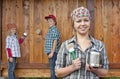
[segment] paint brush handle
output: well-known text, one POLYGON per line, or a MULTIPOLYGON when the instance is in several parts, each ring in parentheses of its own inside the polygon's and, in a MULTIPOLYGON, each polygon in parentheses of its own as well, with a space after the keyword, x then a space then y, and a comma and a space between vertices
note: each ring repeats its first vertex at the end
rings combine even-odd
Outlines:
POLYGON ((76 58, 74 50, 73 52, 72 50, 71 54, 73 58, 74 61, 76 58))

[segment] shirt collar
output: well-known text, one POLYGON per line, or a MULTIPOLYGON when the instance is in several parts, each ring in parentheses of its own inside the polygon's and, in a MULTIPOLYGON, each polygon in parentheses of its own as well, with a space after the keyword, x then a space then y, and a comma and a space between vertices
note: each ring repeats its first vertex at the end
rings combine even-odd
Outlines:
POLYGON ((13 35, 9 35, 12 37, 17 37, 15 34, 13 35))
POLYGON ((55 24, 53 27, 52 25, 49 29, 55 28, 55 24))
MULTIPOLYGON (((74 36, 69 40, 68 44, 71 43, 76 43, 77 41, 77 40, 76 36, 74 36)), ((92 44, 96 44, 95 41, 95 40, 90 34, 89 37, 90 39, 92 44)))

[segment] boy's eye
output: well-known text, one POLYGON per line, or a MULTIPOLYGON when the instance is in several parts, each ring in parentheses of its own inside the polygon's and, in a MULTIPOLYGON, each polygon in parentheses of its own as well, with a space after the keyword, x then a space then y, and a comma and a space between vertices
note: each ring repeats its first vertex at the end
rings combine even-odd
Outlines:
POLYGON ((79 20, 75 22, 79 23, 82 22, 80 21, 82 20, 79 20))
POLYGON ((87 22, 90 20, 86 19, 83 21, 87 22))

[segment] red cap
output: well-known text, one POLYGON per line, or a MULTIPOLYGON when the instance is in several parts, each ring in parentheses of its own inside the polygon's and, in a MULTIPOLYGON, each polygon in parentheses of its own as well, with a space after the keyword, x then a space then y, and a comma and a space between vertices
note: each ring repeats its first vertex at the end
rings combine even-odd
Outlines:
POLYGON ((16 25, 14 24, 9 23, 8 25, 7 23, 7 30, 11 29, 12 28, 16 28, 16 25))
POLYGON ((56 17, 53 15, 49 15, 44 17, 46 18, 44 19, 48 19, 51 18, 55 21, 56 21, 56 17))

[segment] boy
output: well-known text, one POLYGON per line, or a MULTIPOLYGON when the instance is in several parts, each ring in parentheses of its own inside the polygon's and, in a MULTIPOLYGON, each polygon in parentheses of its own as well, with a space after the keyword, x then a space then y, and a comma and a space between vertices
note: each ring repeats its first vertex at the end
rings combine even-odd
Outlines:
POLYGON ((8 78, 11 79, 15 79, 15 75, 14 72, 16 64, 16 58, 21 57, 20 51, 20 47, 19 44, 21 44, 24 40, 27 35, 27 33, 24 33, 22 37, 18 40, 17 38, 16 31, 17 33, 17 28, 15 24, 8 24, 7 26, 8 34, 6 38, 6 50, 8 61, 8 78))
POLYGON ((50 65, 51 79, 57 79, 55 75, 54 69, 55 65, 55 63, 57 56, 58 51, 60 47, 60 33, 56 26, 57 22, 56 21, 56 17, 53 15, 49 15, 44 18, 47 20, 49 28, 45 38, 44 51, 48 56, 50 65))

